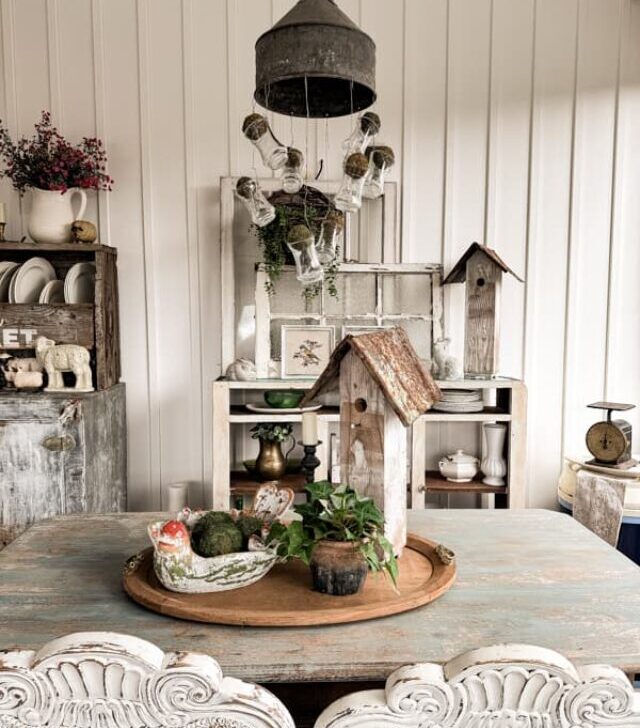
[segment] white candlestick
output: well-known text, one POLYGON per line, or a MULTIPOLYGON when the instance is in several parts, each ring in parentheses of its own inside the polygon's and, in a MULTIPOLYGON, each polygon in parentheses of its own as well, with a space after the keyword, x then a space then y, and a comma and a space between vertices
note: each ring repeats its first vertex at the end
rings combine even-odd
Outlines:
POLYGON ((303 412, 302 417, 302 439, 303 445, 318 445, 318 421, 317 414, 314 410, 313 412, 303 412))
POLYGON ((1 202, 0 203, 0 223, 6 223, 6 207, 5 203, 1 202))
POLYGON ((167 488, 167 510, 172 513, 176 514, 184 508, 188 506, 188 489, 189 485, 185 482, 170 484, 167 488))

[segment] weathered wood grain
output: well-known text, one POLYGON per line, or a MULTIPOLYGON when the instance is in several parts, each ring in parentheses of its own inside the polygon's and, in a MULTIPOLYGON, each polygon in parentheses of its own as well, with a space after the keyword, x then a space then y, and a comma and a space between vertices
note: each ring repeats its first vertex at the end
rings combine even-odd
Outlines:
MULTIPOLYGON (((11 328, 18 327, 22 330, 29 329, 37 331, 37 335, 42 335, 52 339, 58 343, 78 344, 92 349, 95 343, 93 306, 89 304, 10 304, 2 303, 0 307, 0 321, 3 322, 1 328, 11 328)), ((35 333, 32 342, 28 344, 21 338, 17 344, 10 346, 16 349, 34 349, 35 333)))
POLYGON ((33 522, 61 514, 122 512, 126 507, 126 436, 125 385, 121 384, 107 391, 74 396, 42 394, 34 395, 10 394, 0 397, 0 547, 13 539, 33 522), (65 449, 56 449, 64 437, 65 449))
POLYGON ((477 250, 466 263, 466 316, 464 370, 466 374, 490 376, 499 373, 499 317, 501 282, 503 273, 499 266, 486 256, 482 250, 477 250))
POLYGON ((118 383, 120 379, 120 346, 118 281, 116 263, 117 258, 114 252, 97 251, 95 257, 96 270, 95 301, 96 380, 98 390, 106 389, 118 383))
POLYGON ((546 511, 427 511, 409 512, 409 530, 453 549, 457 553, 457 583, 440 599, 427 607, 378 621, 332 627, 276 629, 220 627, 179 621, 151 613, 129 600, 122 591, 121 576, 125 560, 148 545, 145 527, 158 514, 85 515, 36 524, 0 554, 0 644, 38 648, 56 634, 97 629, 129 633, 154 642, 164 649, 195 651, 218 655, 226 673, 263 682, 285 682, 384 679, 399 666, 427 661, 442 664, 468 649, 503 642, 526 643, 556 649, 578 664, 609 663, 628 672, 640 671, 640 569, 568 516, 546 511))

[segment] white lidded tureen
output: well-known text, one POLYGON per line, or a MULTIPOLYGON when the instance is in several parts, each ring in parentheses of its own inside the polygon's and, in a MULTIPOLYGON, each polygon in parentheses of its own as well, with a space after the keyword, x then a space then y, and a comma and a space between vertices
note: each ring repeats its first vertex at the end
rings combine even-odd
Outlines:
POLYGON ((447 456, 439 461, 439 468, 441 475, 449 481, 456 483, 463 483, 472 481, 478 473, 479 469, 479 461, 477 457, 465 453, 462 449, 458 449, 454 454, 447 456))

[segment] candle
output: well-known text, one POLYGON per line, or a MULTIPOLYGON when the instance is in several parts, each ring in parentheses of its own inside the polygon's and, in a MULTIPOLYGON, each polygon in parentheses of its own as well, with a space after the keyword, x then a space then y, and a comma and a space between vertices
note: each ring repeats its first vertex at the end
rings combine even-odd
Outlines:
POLYGON ((317 414, 314 410, 313 412, 304 412, 302 415, 302 439, 303 445, 318 445, 318 421, 317 414))
POLYGON ((0 223, 6 223, 6 207, 5 203, 1 202, 0 203, 0 223))
POLYGON ((188 505, 188 483, 183 482, 181 483, 170 484, 167 488, 167 501, 168 501, 166 510, 176 514, 188 505))

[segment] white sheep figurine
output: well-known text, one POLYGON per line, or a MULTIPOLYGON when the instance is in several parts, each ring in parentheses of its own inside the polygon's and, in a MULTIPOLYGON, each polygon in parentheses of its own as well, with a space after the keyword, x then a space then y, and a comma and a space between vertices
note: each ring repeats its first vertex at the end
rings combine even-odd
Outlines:
POLYGON ((89 392, 93 391, 89 352, 86 348, 79 345, 69 344, 56 345, 54 341, 40 335, 36 341, 36 359, 43 365, 48 377, 48 385, 45 391, 66 391, 62 375, 63 372, 72 372, 75 376, 75 386, 72 391, 81 392, 89 392))

